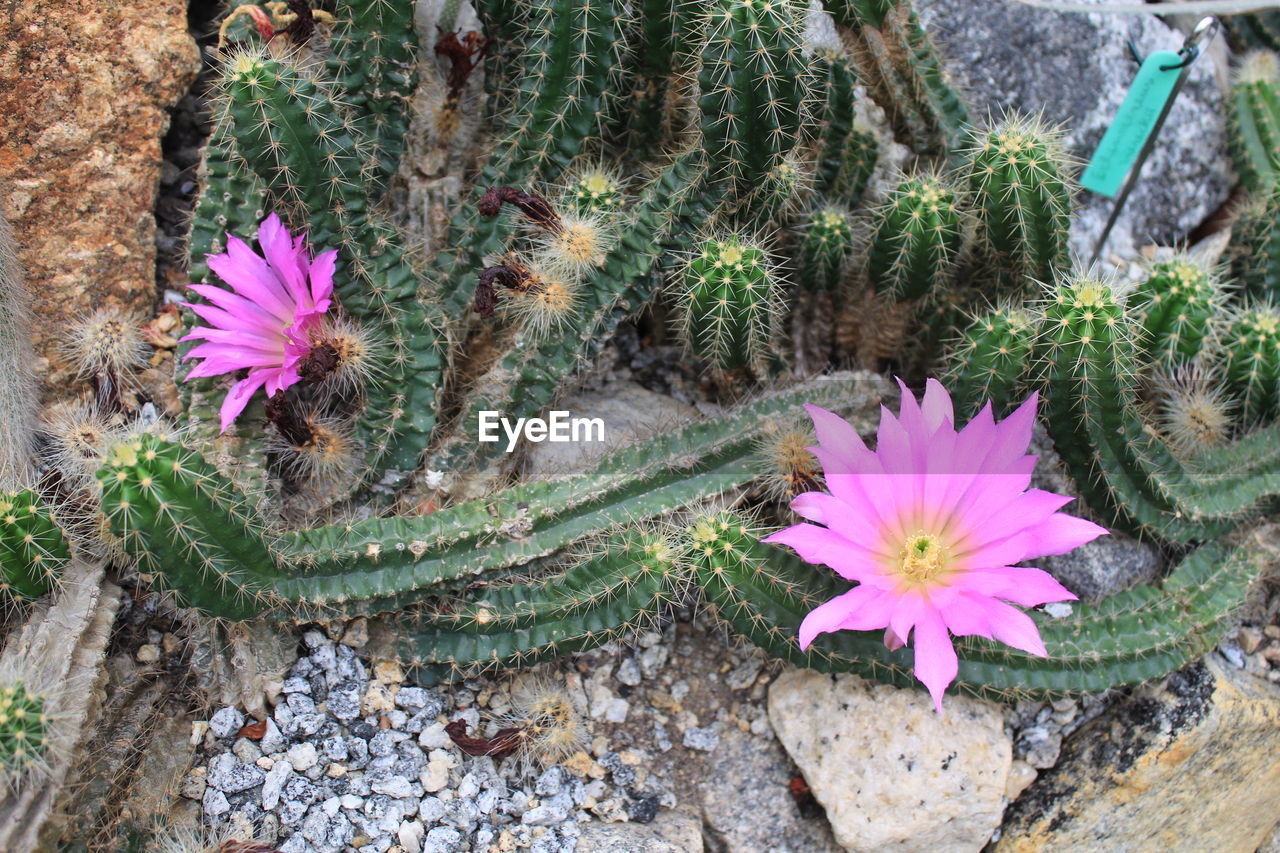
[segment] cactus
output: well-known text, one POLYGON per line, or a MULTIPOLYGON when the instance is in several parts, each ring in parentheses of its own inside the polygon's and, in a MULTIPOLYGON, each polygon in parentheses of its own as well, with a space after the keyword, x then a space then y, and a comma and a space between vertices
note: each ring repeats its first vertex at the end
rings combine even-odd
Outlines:
POLYGON ((969 135, 970 146, 965 165, 967 181, 984 237, 983 242, 992 263, 1006 290, 1026 290, 1028 281, 1048 283, 1067 259, 1067 239, 1070 211, 1070 196, 1060 130, 1045 126, 1041 120, 1016 117, 1006 118, 988 130, 972 130, 969 135))
POLYGON ((1280 410, 1280 311, 1267 303, 1243 307, 1225 328, 1222 346, 1222 366, 1224 382, 1229 391, 1239 402, 1242 417, 1248 422, 1253 423, 1272 420, 1280 410))
POLYGON ((826 96, 820 116, 815 190, 850 204, 858 202, 871 176, 877 159, 878 145, 873 135, 855 128, 855 96, 856 76, 850 64, 837 52, 827 51, 818 54, 814 61, 814 74, 826 96))
MULTIPOLYGON (((720 529, 694 535, 670 527, 672 515, 710 499, 770 506, 816 485, 821 475, 796 419, 800 402, 841 409, 860 399, 845 376, 785 386, 786 365, 774 335, 784 310, 775 267, 799 272, 797 318, 820 329, 799 373, 824 371, 860 222, 850 215, 875 167, 876 140, 856 126, 861 82, 925 162, 873 216, 865 271, 896 344, 877 354, 911 370, 901 342, 915 337, 921 354, 982 295, 969 242, 975 237, 1013 290, 1062 266, 1069 190, 1051 132, 1014 119, 963 140, 964 112, 908 2, 827 0, 846 49, 804 57, 805 4, 792 0, 717 0, 705 5, 609 0, 484 0, 476 5, 489 38, 485 102, 454 101, 435 118, 493 128, 473 184, 461 192, 438 251, 419 262, 383 214, 401 200, 388 190, 408 134, 408 101, 420 64, 408 0, 338 1, 328 53, 313 52, 300 32, 263 46, 248 15, 235 19, 238 46, 222 56, 216 115, 190 240, 194 280, 208 277, 204 258, 275 210, 318 251, 338 250, 334 303, 313 340, 338 367, 244 410, 233 437, 215 440, 208 428, 220 385, 196 380, 186 390, 182 440, 160 428, 112 439, 95 480, 111 538, 182 605, 222 619, 387 615, 406 658, 441 679, 534 662, 625 635, 699 584, 706 599, 752 640, 789 659, 906 680, 900 657, 853 635, 801 657, 791 637, 806 607, 837 583, 720 529), (681 334, 736 395, 748 381, 767 390, 755 401, 616 453, 583 472, 554 480, 523 480, 522 453, 477 438, 486 411, 513 418, 541 416, 595 359, 619 325, 653 305, 664 281, 683 301, 681 334), (964 169, 957 187, 935 175, 945 160, 964 169), (312 520, 325 507, 351 521, 314 527, 312 520), (915 335, 917 314, 934 328, 915 335)), ((1078 282, 1040 318, 1006 306, 967 329, 958 403, 1003 405, 1033 382, 1049 397, 1054 438, 1092 502, 1120 524, 1179 543, 1224 535, 1276 491, 1280 452, 1263 429, 1211 450, 1174 444, 1142 419, 1153 400, 1135 374, 1144 363, 1132 321, 1109 296, 1078 282)), ((966 644, 963 689, 1003 696, 1025 689, 1054 693, 1129 683, 1178 664, 1220 630, 1246 571, 1218 545, 1205 545, 1176 570, 1211 586, 1147 590, 1070 623, 1088 641, 1040 663, 983 644, 966 644)), ((1198 300, 1193 325, 1147 310, 1153 358, 1193 357, 1210 338, 1198 300)), ((472 47, 478 62, 481 36, 449 33, 472 47)), ((467 82, 454 66, 450 92, 467 82)))
POLYGON ((868 253, 867 274, 872 284, 880 291, 902 300, 920 298, 946 283, 951 275, 962 245, 961 216, 957 194, 940 176, 921 176, 903 178, 877 213, 868 253))
POLYGON ((142 433, 114 446, 98 475, 106 517, 126 550, 186 605, 223 618, 241 619, 260 614, 273 605, 352 612, 391 612, 429 594, 466 584, 476 573, 498 573, 549 555, 613 523, 660 515, 749 483, 754 477, 753 454, 757 435, 766 421, 811 400, 840 408, 849 391, 840 381, 816 380, 787 393, 769 395, 720 420, 685 427, 604 460, 592 471, 560 481, 537 481, 421 517, 395 517, 269 536, 266 521, 242 494, 193 451, 163 435, 142 433))
MULTIPOLYGON (((1259 569, 1246 550, 1214 543, 1193 551, 1158 585, 1138 586, 1094 604, 1074 604, 1071 615, 1060 618, 1032 613, 1049 655, 1043 659, 975 637, 958 639, 959 672, 952 690, 1000 701, 1059 696, 1097 691, 1156 678, 1178 668, 1213 648, 1228 630, 1259 569)), ((830 672, 849 672, 903 686, 914 685, 910 652, 885 648, 882 632, 841 631, 821 636, 803 653, 796 638, 801 619, 818 604, 849 590, 849 583, 778 548, 761 543, 748 522, 738 513, 724 513, 696 518, 686 530, 697 579, 710 606, 722 620, 763 650, 798 665, 830 672)))
POLYGON ((811 291, 834 291, 839 288, 847 262, 853 250, 853 232, 847 212, 839 208, 828 206, 812 212, 803 226, 803 242, 801 248, 798 280, 801 287, 811 291))
POLYGON ((1257 300, 1280 302, 1280 226, 1280 195, 1274 190, 1267 190, 1256 194, 1244 204, 1233 222, 1231 240, 1227 253, 1232 277, 1238 282, 1244 295, 1257 300))
POLYGON ((954 354, 950 361, 947 385, 959 413, 973 416, 988 402, 992 402, 997 418, 1006 415, 1029 376, 1035 330, 1030 313, 1020 308, 1006 307, 973 317, 954 346, 954 354))
POLYGON ((768 256, 764 249, 736 235, 705 242, 697 255, 689 259, 682 273, 683 315, 682 336, 694 352, 721 369, 760 368, 763 364, 773 331, 774 318, 779 309, 776 275, 770 268, 768 256))
POLYGON ((1280 156, 1280 65, 1275 54, 1265 51, 1255 51, 1247 56, 1237 72, 1232 92, 1233 107, 1230 138, 1232 152, 1243 185, 1252 192, 1267 191, 1273 184, 1280 156))
POLYGON ((0 778, 9 788, 18 785, 25 776, 46 766, 49 748, 49 716, 46 709, 46 697, 20 681, 9 680, 0 685, 0 778))
POLYGON ((1224 300, 1221 286, 1214 275, 1190 258, 1178 257, 1154 264, 1145 281, 1140 284, 1129 300, 1136 311, 1136 320, 1139 330, 1139 361, 1167 368, 1172 368, 1195 359, 1206 344, 1211 331, 1211 322, 1220 311, 1224 300))
POLYGON ((70 550, 66 534, 52 512, 33 490, 0 492, 0 599, 8 601, 34 599, 50 591, 58 579, 61 569, 70 558, 70 550))
POLYGON ((967 119, 966 107, 951 87, 933 45, 921 26, 908 0, 824 0, 823 6, 833 17, 839 31, 851 48, 851 55, 860 80, 866 85, 873 99, 886 113, 898 138, 909 141, 915 150, 923 154, 953 156, 959 149, 967 119))
MULTIPOLYGON (((1138 391, 1140 334, 1132 318, 1126 315, 1109 284, 1085 277, 1064 279, 1054 289, 1035 322, 1037 329, 1033 353, 1035 384, 1044 395, 1046 424, 1058 452, 1089 504, 1114 527, 1176 543, 1211 540, 1224 535, 1280 491, 1280 447, 1274 446, 1276 428, 1256 430, 1225 447, 1189 456, 1147 423, 1138 391)), ((1013 389, 1025 372, 1025 366, 1011 359, 998 383, 1013 389)), ((952 353, 953 372, 966 370, 955 363, 972 355, 963 348, 952 353)))

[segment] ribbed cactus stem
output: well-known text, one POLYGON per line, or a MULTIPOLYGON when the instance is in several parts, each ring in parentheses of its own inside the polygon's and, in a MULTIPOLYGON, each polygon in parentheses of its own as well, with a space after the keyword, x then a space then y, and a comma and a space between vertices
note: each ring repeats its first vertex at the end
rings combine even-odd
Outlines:
POLYGON ((851 65, 838 51, 824 51, 815 56, 813 67, 816 89, 824 98, 819 116, 817 166, 815 190, 852 205, 858 201, 871 177, 878 156, 878 147, 874 135, 856 128, 855 104, 856 75, 851 65))
POLYGON ((840 208, 828 206, 815 210, 803 225, 799 272, 799 284, 807 290, 832 292, 839 288, 845 268, 854 247, 853 232, 848 212, 840 208))
POLYGON ((338 0, 334 14, 336 21, 331 38, 327 66, 335 81, 343 87, 356 127, 368 141, 367 151, 368 165, 362 176, 378 188, 384 187, 397 170, 404 149, 410 99, 417 84, 417 37, 414 25, 414 4, 389 0, 338 0))
POLYGON ((1231 149, 1243 185, 1252 192, 1266 191, 1270 188, 1280 163, 1280 62, 1275 54, 1268 51, 1255 51, 1246 57, 1237 73, 1232 92, 1233 110, 1231 117, 1231 149))
POLYGON ((49 592, 55 585, 62 569, 71 555, 66 533, 47 504, 31 488, 0 493, 0 600, 30 600, 49 592))
POLYGON ((9 787, 16 787, 30 771, 38 770, 46 766, 50 747, 49 738, 50 719, 47 707, 47 698, 20 680, 0 685, 0 782, 9 787))
POLYGON ((791 0, 712 0, 704 9, 705 42, 700 51, 699 82, 702 142, 714 177, 725 177, 731 198, 746 199, 774 174, 797 143, 810 77, 802 55, 806 6, 791 0))
POLYGON ((607 534, 569 560, 567 567, 534 581, 489 586, 467 595, 460 605, 443 612, 408 618, 401 623, 402 654, 413 666, 428 667, 448 678, 469 677, 482 670, 531 665, 572 652, 589 649, 653 623, 663 604, 673 601, 684 584, 686 574, 681 554, 664 533, 624 528, 607 534))
POLYGON ((1021 391, 1029 376, 1036 328, 1028 311, 1021 308, 1006 307, 975 316, 963 330, 948 359, 948 386, 958 414, 973 416, 990 400, 996 417, 1002 417, 1020 402, 1021 391))
POLYGON ((765 249, 733 234, 727 238, 706 240, 697 254, 687 262, 681 274, 683 323, 682 335, 695 353, 724 370, 762 366, 774 331, 774 319, 779 310, 779 289, 765 249))
MULTIPOLYGON (((1061 696, 1098 691, 1159 677, 1199 657, 1224 636, 1260 569, 1247 551, 1213 543, 1189 554, 1160 585, 1138 586, 1094 604, 1074 604, 1070 615, 1060 618, 1032 612, 1048 654, 1042 658, 973 636, 957 639, 959 671, 951 690, 1000 701, 1061 696)), ((716 614, 738 632, 770 654, 803 666, 829 672, 851 672, 888 683, 918 687, 910 649, 887 650, 883 632, 842 631, 821 635, 807 651, 801 652, 797 638, 801 620, 816 606, 847 591, 850 585, 824 567, 802 562, 792 553, 758 542, 758 533, 737 513, 722 513, 696 519, 685 532, 698 583, 716 614)))
POLYGON ((1280 411, 1280 311, 1270 304, 1253 304, 1239 310, 1224 331, 1222 345, 1222 364, 1224 380, 1227 390, 1238 400, 1242 419, 1251 424, 1272 420, 1280 411))
POLYGON ((918 176, 904 178, 877 212, 869 249, 867 271, 869 279, 878 290, 901 299, 913 299, 925 296, 949 281, 962 245, 961 215, 956 191, 939 176, 918 176))
POLYGON ((972 130, 966 166, 968 184, 993 266, 1008 291, 1034 291, 1037 283, 1050 283, 1066 261, 1071 194, 1061 141, 1061 131, 1046 126, 1041 120, 1016 117, 1006 118, 990 130, 972 130))
POLYGON ((1242 208, 1232 225, 1231 241, 1227 253, 1230 263, 1231 276, 1237 281, 1246 296, 1256 300, 1280 303, 1280 194, 1275 187, 1256 192, 1242 208))
POLYGON ((966 108, 951 86, 933 45, 907 0, 824 0, 823 6, 831 15, 849 47, 859 78, 866 86, 872 98, 886 113, 897 137, 908 141, 919 153, 942 154, 959 149, 968 117, 966 108))
POLYGON ((1130 298, 1140 332, 1136 343, 1143 361, 1165 368, 1173 368, 1194 359, 1205 346, 1213 318, 1222 308, 1222 288, 1213 273, 1189 257, 1179 257, 1153 265, 1146 280, 1141 283, 1130 298))

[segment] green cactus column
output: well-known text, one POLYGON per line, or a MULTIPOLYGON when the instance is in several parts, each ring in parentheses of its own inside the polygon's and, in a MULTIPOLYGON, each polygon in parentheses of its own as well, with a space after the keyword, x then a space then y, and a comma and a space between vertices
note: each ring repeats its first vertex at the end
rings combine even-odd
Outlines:
POLYGON ((1256 192, 1243 207, 1233 223, 1230 245, 1227 252, 1232 277, 1239 283, 1246 297, 1280 305, 1280 193, 1272 188, 1256 192))
POLYGON ((1280 410, 1280 311, 1273 306, 1263 304, 1248 306, 1240 310, 1225 329, 1222 344, 1222 367, 1227 391, 1238 400, 1242 419, 1249 424, 1272 420, 1280 410))
POLYGON ((961 216, 956 191, 939 176, 906 177, 892 192, 888 200, 877 212, 868 254, 867 275, 876 289, 902 300, 924 297, 948 282, 962 245, 961 216))
POLYGON ((878 155, 878 146, 874 136, 855 127, 855 90, 857 79, 851 64, 837 51, 824 51, 817 54, 812 62, 816 93, 823 99, 819 115, 817 165, 814 185, 819 194, 850 204, 858 202, 872 175, 878 155))
POLYGON ((918 153, 945 156, 960 149, 965 125, 968 121, 967 109, 950 85, 946 72, 908 0, 824 0, 823 6, 831 15, 850 49, 859 76, 875 101, 885 112, 898 138, 908 142, 918 153))
POLYGON ((705 41, 700 50, 701 66, 698 76, 702 142, 713 178, 723 178, 730 198, 741 201, 752 198, 763 200, 785 188, 778 186, 778 172, 797 143, 802 123, 802 109, 809 87, 809 72, 802 55, 806 6, 792 0, 711 0, 704 12, 705 41))
POLYGON ((1023 386, 1029 378, 1036 329, 1029 312, 1020 308, 1003 308, 975 316, 962 332, 948 359, 949 365, 946 384, 950 391, 958 415, 973 416, 990 400, 995 417, 1004 417, 1021 402, 1023 386))
POLYGON ((1275 54, 1268 51, 1255 51, 1247 56, 1237 72, 1232 94, 1231 132, 1230 137, 1232 153, 1244 187, 1252 192, 1267 191, 1273 183, 1280 160, 1280 62, 1275 54))
POLYGON ((848 212, 838 207, 826 206, 812 212, 801 228, 802 238, 799 262, 799 283, 802 288, 815 292, 833 292, 839 288, 845 268, 854 247, 853 231, 848 212))
POLYGON ((682 337, 694 352, 718 368, 727 371, 746 367, 760 368, 768 354, 775 318, 779 312, 779 290, 765 250, 736 235, 720 240, 709 240, 703 243, 698 254, 689 260, 682 271, 682 337))
POLYGON ((1223 298, 1220 284, 1209 270, 1187 257, 1180 257, 1154 264, 1146 280, 1140 284, 1128 301, 1134 310, 1140 333, 1136 343, 1141 361, 1169 369, 1188 362, 1200 354, 1206 343, 1213 318, 1222 308, 1223 298))
POLYGON ((0 493, 0 600, 30 600, 45 594, 52 589, 71 554, 66 534, 48 507, 32 489, 0 493))
POLYGON ((1010 116, 988 131, 972 130, 965 168, 967 181, 981 227, 980 235, 1004 290, 1030 292, 1037 290, 1037 284, 1053 283, 1056 273, 1066 264, 1071 195, 1061 143, 1061 132, 1044 125, 1041 121, 1010 116))
POLYGON ((20 681, 0 685, 0 783, 12 788, 21 784, 27 774, 47 766, 50 719, 46 705, 47 698, 20 681))

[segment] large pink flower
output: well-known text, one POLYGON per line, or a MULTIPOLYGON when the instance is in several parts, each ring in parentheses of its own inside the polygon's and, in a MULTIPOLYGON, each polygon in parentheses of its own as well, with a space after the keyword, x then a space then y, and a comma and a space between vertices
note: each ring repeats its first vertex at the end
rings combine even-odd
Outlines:
POLYGON ((207 256, 208 267, 231 286, 231 290, 209 285, 192 284, 190 288, 210 303, 187 305, 210 326, 198 326, 182 340, 203 339, 185 357, 203 359, 186 378, 215 376, 248 368, 248 376, 234 383, 221 408, 221 428, 224 433, 259 388, 265 387, 268 397, 299 381, 299 364, 310 352, 308 333, 330 307, 337 251, 328 250, 311 259, 302 236, 293 238, 274 212, 261 222, 257 233, 261 256, 242 240, 228 233, 226 253, 207 256))
POLYGON ((808 520, 775 533, 764 540, 791 546, 805 561, 827 565, 858 586, 809 612, 800 628, 800 645, 806 649, 821 632, 886 628, 886 644, 896 648, 912 640, 916 675, 927 687, 940 713, 942 694, 957 674, 958 662, 950 635, 976 635, 997 640, 1037 656, 1047 654, 1033 619, 1009 602, 1027 607, 1076 598, 1045 571, 1013 565, 1040 556, 1065 553, 1107 532, 1096 524, 1058 511, 1073 498, 1028 487, 1036 458, 1027 454, 1038 402, 1034 395, 998 424, 989 405, 957 433, 950 396, 938 382, 930 379, 921 405, 904 385, 898 418, 883 407, 875 451, 869 450, 853 427, 831 411, 807 405, 820 445, 812 449, 821 463, 830 493, 806 492, 793 499, 792 510, 808 520))

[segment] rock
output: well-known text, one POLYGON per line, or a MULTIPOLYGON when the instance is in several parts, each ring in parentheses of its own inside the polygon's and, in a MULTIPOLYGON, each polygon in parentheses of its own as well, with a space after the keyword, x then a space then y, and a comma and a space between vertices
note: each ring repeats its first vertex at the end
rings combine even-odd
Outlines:
POLYGON ((1112 533, 1089 542, 1067 554, 1042 557, 1036 564, 1046 570, 1071 591, 1085 601, 1096 601, 1138 584, 1151 582, 1158 578, 1164 565, 1164 560, 1158 548, 1150 543, 1137 541, 1121 534, 1112 533))
POLYGON ((1004 715, 994 704, 959 696, 946 696, 943 715, 937 714, 927 693, 869 682, 852 675, 833 676, 793 668, 785 671, 769 686, 768 713, 774 731, 802 773, 816 799, 825 807, 836 840, 850 851, 933 851, 980 851, 999 824, 1005 787, 1012 758, 1012 743, 1004 731, 1004 715))
POLYGON ((224 707, 213 714, 209 721, 209 730, 215 737, 224 738, 233 736, 244 726, 245 717, 234 707, 224 707))
POLYGON ((1280 747, 1280 688, 1209 656, 1158 683, 1140 688, 1068 737, 1057 767, 1044 771, 1009 809, 996 850, 1000 853, 1052 850, 1106 849, 1110 853, 1137 853, 1150 850, 1175 853, 1211 850, 1217 853, 1253 853, 1268 837, 1277 821, 1276 791, 1280 789, 1280 764, 1273 759, 1280 747))
POLYGON ((161 169, 160 141, 170 121, 166 111, 188 89, 199 67, 199 54, 187 30, 187 3, 174 0, 143 4, 111 3, 88 9, 81 3, 64 0, 14 0, 0 19, 0 207, 12 225, 20 257, 33 295, 35 342, 38 352, 57 363, 60 342, 69 322, 90 309, 104 304, 149 312, 155 297, 156 224, 154 210, 161 169))
POLYGON ((432 793, 440 791, 448 784, 449 770, 448 764, 443 761, 433 760, 428 763, 427 768, 422 774, 421 781, 425 791, 432 793))
POLYGON ((683 746, 705 752, 712 752, 719 743, 719 734, 715 725, 704 727, 691 726, 685 730, 683 737, 683 746))
POLYGON ((298 772, 305 772, 317 764, 318 756, 315 744, 308 742, 303 742, 290 747, 287 752, 287 762, 298 772))
POLYGON ((263 783, 266 775, 262 769, 253 764, 240 763, 234 755, 225 753, 215 757, 209 764, 208 783, 211 787, 226 793, 236 793, 247 790, 263 783))
POLYGON ((773 739, 758 738, 730 726, 722 735, 718 747, 709 757, 703 782, 700 786, 702 819, 709 840, 715 849, 728 853, 841 853, 825 820, 818 818, 803 818, 790 794, 788 786, 796 771, 782 747, 773 739))
POLYGON ((694 816, 678 810, 662 810, 650 823, 641 825, 632 823, 604 823, 593 821, 581 825, 577 849, 583 851, 607 851, 611 853, 702 853, 704 847, 702 837, 702 822, 694 816))
MULTIPOLYGON (((925 27, 939 45, 946 67, 969 104, 974 118, 1012 108, 1066 125, 1068 152, 1087 162, 1123 100, 1137 69, 1126 48, 1126 39, 1133 39, 1140 54, 1180 47, 1184 36, 1151 15, 1086 14, 1049 11, 1010 0, 920 0, 915 5, 925 27)), ((1203 55, 1195 64, 1105 250, 1133 258, 1135 247, 1152 241, 1167 245, 1182 239, 1225 201, 1233 183, 1226 143, 1224 96, 1216 81, 1213 52, 1203 55)), ((1073 220, 1071 242, 1076 252, 1087 259, 1112 207, 1112 200, 1084 192, 1073 220)))
POLYGON ((639 441, 697 417, 697 410, 670 397, 652 392, 633 382, 617 382, 599 390, 573 396, 558 406, 558 410, 569 411, 570 417, 599 418, 604 422, 604 441, 555 442, 545 441, 529 445, 528 475, 532 479, 561 475, 587 467, 606 454, 639 441))

